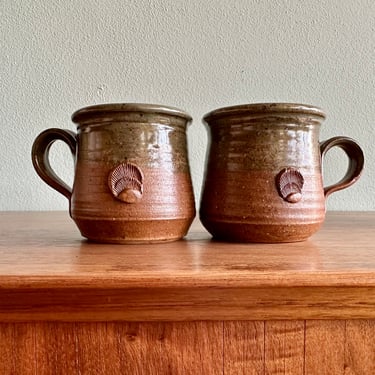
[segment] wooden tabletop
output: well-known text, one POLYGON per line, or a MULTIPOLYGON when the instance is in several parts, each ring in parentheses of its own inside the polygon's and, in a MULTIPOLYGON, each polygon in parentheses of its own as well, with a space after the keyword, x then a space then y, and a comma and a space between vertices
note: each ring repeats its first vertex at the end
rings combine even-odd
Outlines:
POLYGON ((81 237, 73 222, 65 212, 0 212, 0 321, 40 320, 52 320, 219 320, 339 318, 375 318, 375 212, 346 212, 328 213, 323 228, 308 241, 290 244, 236 244, 213 241, 196 220, 185 240, 163 244, 133 245, 112 245, 89 243, 81 237))

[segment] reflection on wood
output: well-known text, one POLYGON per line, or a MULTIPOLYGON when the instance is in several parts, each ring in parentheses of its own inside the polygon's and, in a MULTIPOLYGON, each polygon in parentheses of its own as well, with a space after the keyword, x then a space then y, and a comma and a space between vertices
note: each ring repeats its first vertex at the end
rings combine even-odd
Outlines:
POLYGON ((194 226, 187 240, 168 244, 129 246, 100 245, 84 242, 66 213, 0 213, 0 375, 88 375, 92 374, 105 375, 256 375, 286 374, 307 375, 375 375, 375 213, 329 213, 323 229, 306 243, 275 245, 230 244, 211 241, 206 233, 194 226))

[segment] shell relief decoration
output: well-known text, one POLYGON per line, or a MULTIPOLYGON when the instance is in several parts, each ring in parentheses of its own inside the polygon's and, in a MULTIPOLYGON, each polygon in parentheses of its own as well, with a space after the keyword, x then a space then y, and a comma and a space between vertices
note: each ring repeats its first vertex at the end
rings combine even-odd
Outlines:
POLYGON ((290 203, 295 203, 299 202, 302 198, 302 190, 304 183, 304 179, 301 173, 297 169, 291 168, 285 168, 279 172, 279 173, 276 177, 276 185, 280 196, 286 201, 290 203))
POLYGON ((140 168, 136 165, 132 163, 128 162, 124 162, 115 167, 110 173, 108 179, 109 187, 112 193, 115 198, 126 203, 135 203, 141 199, 143 194, 143 183, 144 177, 143 173, 140 168))

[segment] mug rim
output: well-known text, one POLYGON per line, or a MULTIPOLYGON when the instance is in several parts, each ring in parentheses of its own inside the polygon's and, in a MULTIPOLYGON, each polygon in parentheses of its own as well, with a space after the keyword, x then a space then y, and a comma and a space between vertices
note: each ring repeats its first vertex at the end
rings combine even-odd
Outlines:
POLYGON ((188 121, 192 121, 192 117, 186 112, 176 107, 157 104, 141 103, 132 103, 109 103, 87 106, 79 109, 72 114, 71 119, 74 123, 79 124, 83 120, 99 114, 105 114, 127 112, 133 112, 156 113, 163 114, 180 117, 185 119, 188 121))
POLYGON ((320 117, 323 119, 327 118, 325 112, 319 107, 306 104, 282 102, 269 102, 267 103, 252 103, 229 106, 218 108, 209 112, 203 116, 203 121, 207 122, 214 119, 230 116, 243 115, 247 114, 251 115, 274 114, 298 113, 312 115, 320 117))

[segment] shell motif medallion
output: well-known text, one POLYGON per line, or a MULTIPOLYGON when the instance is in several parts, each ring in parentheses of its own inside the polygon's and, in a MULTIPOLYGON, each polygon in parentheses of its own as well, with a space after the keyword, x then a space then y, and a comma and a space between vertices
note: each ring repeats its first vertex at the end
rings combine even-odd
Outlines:
POLYGON ((279 173, 276 177, 276 185, 280 196, 286 201, 290 203, 295 203, 299 202, 302 198, 302 190, 304 183, 304 179, 301 173, 297 169, 291 168, 285 168, 279 172, 279 173))
POLYGON ((128 162, 124 162, 115 167, 110 173, 108 179, 108 184, 110 189, 112 193, 115 198, 122 201, 126 203, 134 203, 138 201, 142 198, 143 192, 143 183, 144 177, 143 173, 140 168, 136 165, 128 162))

